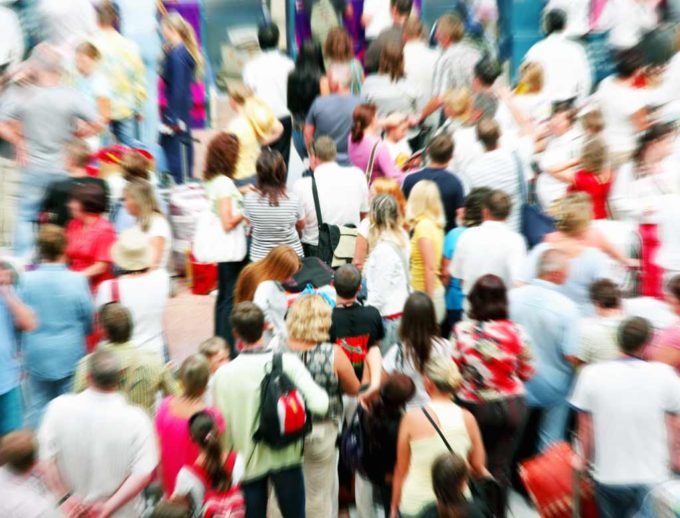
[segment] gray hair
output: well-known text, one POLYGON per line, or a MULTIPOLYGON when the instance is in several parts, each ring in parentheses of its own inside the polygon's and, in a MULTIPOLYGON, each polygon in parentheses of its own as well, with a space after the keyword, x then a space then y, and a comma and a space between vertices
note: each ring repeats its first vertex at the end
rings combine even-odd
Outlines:
POLYGON ((351 72, 351 68, 349 63, 334 63, 329 66, 328 74, 331 82, 337 84, 341 88, 346 88, 350 86, 352 73, 351 72))
POLYGON ((337 147, 335 142, 330 136, 323 135, 316 139, 311 146, 310 153, 323 162, 332 162, 336 160, 337 152, 337 147))
POLYGON ((30 56, 29 61, 32 68, 39 72, 44 72, 62 75, 64 71, 63 55, 52 45, 45 43, 41 43, 35 47, 30 56))
POLYGON ((104 390, 111 390, 119 387, 122 367, 120 361, 112 352, 104 350, 100 350, 93 353, 88 360, 88 368, 90 377, 92 382, 95 387, 104 390))
POLYGON ((564 271, 568 268, 569 257, 565 252, 555 249, 549 249, 543 253, 540 258, 537 267, 537 277, 541 278, 547 275, 564 271))

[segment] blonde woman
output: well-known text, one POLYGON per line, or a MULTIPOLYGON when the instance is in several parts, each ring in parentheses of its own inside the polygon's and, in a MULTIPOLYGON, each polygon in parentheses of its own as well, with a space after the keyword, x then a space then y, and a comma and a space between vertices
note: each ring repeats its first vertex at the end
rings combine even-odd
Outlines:
POLYGON ((136 221, 134 228, 142 232, 149 240, 152 250, 152 256, 151 269, 167 269, 171 251, 171 245, 172 237, 170 225, 158 205, 155 193, 151 183, 141 180, 135 180, 128 183, 124 190, 124 203, 127 211, 136 221))
POLYGON ((442 322, 445 315, 444 287, 440 279, 441 275, 441 261, 443 249, 445 218, 438 187, 434 182, 427 180, 419 181, 413 188, 407 202, 406 214, 407 220, 412 232, 411 243, 410 283, 414 290, 425 292, 432 300, 435 306, 437 322, 442 322))
MULTIPOLYGON (((484 151, 477 137, 476 126, 478 119, 474 114, 471 90, 466 87, 458 87, 448 91, 443 98, 443 109, 446 120, 438 133, 447 132, 455 142, 455 152, 449 168, 460 173, 466 171, 471 163, 477 158, 482 155, 484 151)), ((464 181, 464 176, 460 175, 461 180, 464 181)))
POLYGON ((526 62, 520 67, 518 84, 514 91, 513 99, 517 106, 535 122, 539 122, 547 120, 550 115, 551 107, 550 101, 544 91, 544 73, 543 68, 540 64, 531 62, 526 62))

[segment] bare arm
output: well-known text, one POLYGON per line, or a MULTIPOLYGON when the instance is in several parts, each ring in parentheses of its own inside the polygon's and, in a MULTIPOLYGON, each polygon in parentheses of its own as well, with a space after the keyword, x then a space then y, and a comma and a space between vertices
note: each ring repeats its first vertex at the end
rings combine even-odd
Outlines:
POLYGON ((477 423, 473 415, 468 410, 463 410, 465 425, 471 440, 471 448, 467 458, 470 465, 472 475, 476 477, 487 477, 491 476, 485 466, 486 462, 486 455, 480 431, 477 423))
POLYGON ((37 325, 37 321, 34 313, 31 308, 22 302, 16 294, 11 284, 11 271, 0 268, 0 295, 7 305, 15 326, 19 331, 30 332, 36 329, 37 325))
POLYGON ((232 200, 229 196, 218 200, 218 212, 222 226, 225 232, 229 232, 242 222, 244 218, 243 214, 233 214, 232 207, 232 200))
POLYGON ((306 123, 304 127, 304 139, 305 143, 308 148, 311 146, 313 139, 315 131, 315 126, 312 124, 306 123))
POLYGON ((282 135, 284 130, 283 126, 280 121, 277 120, 269 133, 264 139, 262 143, 264 145, 268 145, 278 140, 282 135))
POLYGON ((358 394, 360 386, 360 383, 350 362, 349 359, 340 346, 336 345, 334 347, 334 365, 343 393, 353 396, 358 394))
POLYGON ((441 265, 441 273, 440 275, 441 281, 445 289, 450 285, 451 277, 449 271, 450 259, 445 256, 442 256, 441 265))
POLYGON ((111 102, 109 98, 105 97, 97 97, 96 102, 99 113, 104 123, 108 123, 111 118, 111 102))
POLYGON ((637 132, 640 133, 647 129, 649 125, 648 112, 646 108, 637 111, 631 116, 631 120, 637 132))
POLYGON ((369 376, 369 385, 368 389, 360 394, 359 400, 363 407, 367 408, 369 404, 379 393, 383 379, 382 358, 380 347, 375 346, 369 348, 368 353, 365 359, 365 366, 369 376))
POLYGON ((303 230, 305 226, 305 220, 304 218, 297 221, 295 226, 297 232, 300 237, 302 236, 303 230))
POLYGON ((397 459, 394 472, 390 518, 397 518, 398 514, 398 510, 401 500, 401 495, 404 482, 409 470, 411 453, 410 448, 410 418, 408 414, 402 419, 399 431, 397 445, 397 459))
POLYGON ((433 298, 436 284, 436 260, 431 240, 427 238, 419 238, 417 244, 423 261, 425 274, 425 292, 431 297, 433 298))
POLYGON ((109 262, 98 261, 89 267, 84 270, 80 272, 89 279, 95 277, 104 273, 108 270, 109 266, 109 262))
POLYGON ((592 417, 589 413, 579 412, 577 418, 578 439, 580 443, 581 450, 580 455, 580 460, 576 460, 578 469, 585 471, 592 457, 593 449, 593 428, 592 417))
POLYGON ((354 257, 352 263, 355 266, 360 270, 362 270, 364 266, 366 258, 368 254, 368 242, 366 238, 358 233, 355 243, 355 250, 354 257))
POLYGON ((141 493, 146 486, 152 481, 154 472, 152 470, 150 473, 138 475, 139 474, 130 475, 123 483, 115 493, 101 505, 100 509, 94 508, 99 513, 94 515, 103 518, 107 518, 112 515, 131 500, 141 493))

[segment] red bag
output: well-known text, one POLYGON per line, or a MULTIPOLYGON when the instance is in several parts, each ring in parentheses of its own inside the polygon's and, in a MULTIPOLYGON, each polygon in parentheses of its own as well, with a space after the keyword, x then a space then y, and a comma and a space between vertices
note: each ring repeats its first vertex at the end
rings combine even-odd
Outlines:
MULTIPOLYGON (((201 504, 202 508, 201 516, 205 518, 245 518, 245 501, 239 487, 233 485, 227 492, 220 492, 212 490, 209 478, 203 467, 198 464, 187 466, 195 476, 201 480, 205 489, 204 500, 201 504)), ((236 461, 237 455, 235 451, 231 451, 228 456, 225 465, 226 470, 231 476, 236 461)))
POLYGON ((214 263, 201 263, 196 261, 192 254, 189 258, 189 272, 191 280, 192 293, 196 295, 206 295, 208 294, 217 288, 217 265, 214 263))
POLYGON ((522 463, 519 468, 519 475, 542 518, 571 518, 578 516, 585 518, 594 518, 598 517, 593 484, 588 478, 575 473, 572 464, 573 451, 568 443, 561 442, 552 446, 545 452, 522 463), (575 501, 580 508, 579 513, 574 515, 574 505, 575 501), (576 478, 578 484, 573 484, 576 478))
MULTIPOLYGON (((98 315, 95 318, 95 322, 94 331, 86 339, 86 348, 88 353, 92 352, 104 338, 105 334, 98 315)), ((111 280, 111 296, 112 300, 109 302, 120 302, 119 286, 118 279, 115 278, 111 280)))

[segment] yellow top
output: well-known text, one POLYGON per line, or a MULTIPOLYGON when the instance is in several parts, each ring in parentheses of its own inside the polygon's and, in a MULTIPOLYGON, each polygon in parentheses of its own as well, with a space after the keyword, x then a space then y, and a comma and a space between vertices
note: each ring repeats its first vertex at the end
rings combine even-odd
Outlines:
POLYGON ((425 291, 425 271, 423 259, 417 242, 422 238, 429 239, 432 245, 436 266, 436 274, 435 289, 443 287, 439 278, 441 266, 441 259, 443 251, 444 235, 443 228, 430 218, 426 217, 421 217, 416 222, 411 240, 411 285, 415 291, 425 291))

